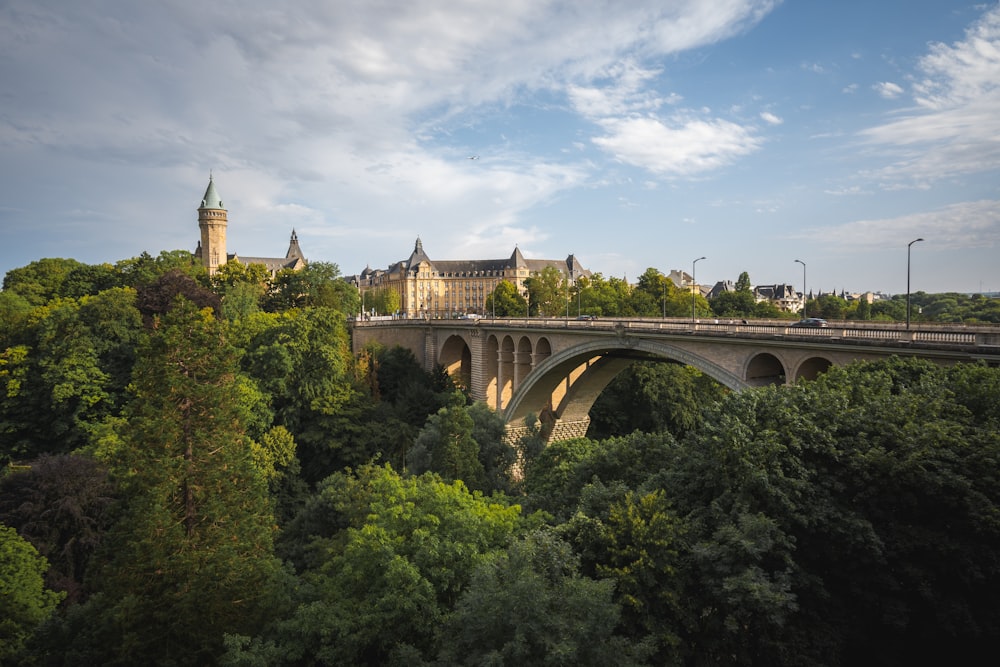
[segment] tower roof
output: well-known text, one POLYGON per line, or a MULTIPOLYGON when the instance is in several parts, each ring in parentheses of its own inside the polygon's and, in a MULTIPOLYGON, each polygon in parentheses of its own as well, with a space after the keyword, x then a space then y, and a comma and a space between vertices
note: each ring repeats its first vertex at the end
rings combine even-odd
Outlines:
POLYGON ((417 236, 414 249, 407 261, 407 268, 411 270, 422 262, 426 262, 433 268, 434 264, 426 254, 424 251, 421 239, 417 236))
POLYGON ((510 261, 511 265, 515 268, 527 268, 527 263, 523 255, 517 246, 515 246, 515 249, 511 256, 510 261))
POLYGON ((198 209, 218 209, 225 210, 223 204, 216 191, 213 178, 210 175, 210 180, 204 196, 198 209))
POLYGON ((300 248, 296 232, 292 229, 289 247, 286 255, 286 259, 300 258, 304 260, 304 256, 300 248))

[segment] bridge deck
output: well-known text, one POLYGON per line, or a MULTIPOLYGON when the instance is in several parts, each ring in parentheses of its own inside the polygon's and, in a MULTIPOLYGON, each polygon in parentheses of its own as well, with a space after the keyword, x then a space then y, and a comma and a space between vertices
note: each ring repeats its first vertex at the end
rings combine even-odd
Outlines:
POLYGON ((478 327, 543 330, 583 330, 648 334, 662 333, 759 339, 764 338, 793 338, 847 344, 880 344, 905 348, 949 349, 967 351, 977 348, 990 355, 1000 353, 1000 326, 948 324, 912 324, 908 330, 903 323, 850 321, 831 323, 829 327, 797 327, 786 321, 751 321, 715 320, 615 318, 590 320, 558 318, 485 318, 477 320, 447 319, 434 320, 381 318, 376 320, 354 321, 353 326, 389 327, 416 326, 478 327))

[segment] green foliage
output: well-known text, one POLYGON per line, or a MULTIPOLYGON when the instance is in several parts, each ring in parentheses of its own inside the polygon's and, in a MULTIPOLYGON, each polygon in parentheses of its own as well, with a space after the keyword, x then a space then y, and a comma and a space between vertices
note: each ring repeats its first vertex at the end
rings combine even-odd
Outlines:
POLYGON ((362 300, 365 314, 387 315, 391 315, 398 312, 401 307, 401 299, 400 295, 397 291, 387 288, 376 288, 365 291, 362 300))
POLYGON ((996 369, 977 367, 940 368, 924 361, 892 360, 832 370, 815 381, 790 390, 770 389, 731 395, 706 419, 679 468, 663 475, 663 488, 672 493, 678 512, 689 517, 695 559, 693 590, 708 597, 698 606, 714 610, 689 628, 689 642, 701 646, 704 655, 768 656, 769 664, 799 664, 810 661, 893 664, 972 656, 980 643, 998 631, 1000 620, 987 602, 1000 590, 1000 570, 988 553, 1000 534, 998 477, 982 471, 993 469, 1000 451, 995 408, 982 398, 996 387, 996 369))
POLYGON ((534 531, 514 542, 506 550, 478 567, 453 612, 444 619, 439 662, 450 665, 546 666, 551 665, 643 665, 645 649, 615 635, 621 611, 612 599, 613 583, 609 580, 596 581, 579 575, 577 559, 568 545, 550 531, 534 531))
POLYGON ((432 659, 437 652, 440 623, 467 587, 475 569, 499 553, 522 526, 520 508, 487 501, 479 494, 471 494, 461 482, 447 483, 432 475, 402 478, 387 467, 364 466, 356 475, 336 474, 324 483, 306 512, 314 517, 306 531, 313 536, 305 577, 315 593, 291 617, 277 624, 266 637, 238 642, 241 664, 247 664, 247 653, 281 658, 278 664, 369 664, 408 664, 432 659))
POLYGON ((0 522, 15 529, 47 559, 49 566, 45 574, 47 588, 64 592, 68 603, 77 603, 85 598, 84 582, 85 574, 111 523, 115 492, 104 466, 84 456, 46 456, 20 468, 16 468, 0 479, 0 522))
POLYGON ((756 317, 757 303, 753 293, 748 290, 744 291, 737 290, 733 292, 723 292, 710 300, 710 306, 715 315, 722 317, 749 318, 756 317))
POLYGON ((63 284, 73 271, 85 266, 79 262, 71 259, 45 258, 33 262, 25 266, 8 271, 4 278, 2 291, 14 293, 23 298, 33 306, 41 306, 54 299, 64 296, 63 289, 63 284))
POLYGON ((651 432, 667 431, 679 437, 695 428, 700 422, 703 409, 722 398, 727 392, 726 388, 694 368, 666 362, 635 362, 616 377, 599 397, 591 410, 591 423, 588 433, 591 438, 600 439, 628 434, 636 430, 651 432))
POLYGON ((587 281, 586 287, 581 294, 582 304, 581 309, 583 313, 606 317, 627 317, 633 315, 631 304, 632 288, 624 279, 612 277, 606 280, 601 273, 595 273, 587 281))
POLYGON ((512 472, 517 459, 517 450, 507 442, 505 423, 503 417, 483 402, 477 402, 467 407, 467 412, 472 421, 472 437, 478 447, 478 456, 485 478, 484 492, 498 491, 509 492, 513 490, 512 472))
MULTIPOLYGON (((357 393, 351 370, 351 356, 345 318, 341 312, 317 307, 262 317, 252 322, 254 332, 241 363, 249 375, 254 378, 274 412, 276 423, 285 427, 292 435, 298 447, 298 455, 307 476, 313 480, 321 479, 332 472, 330 455, 343 451, 348 444, 343 437, 343 409, 356 405, 357 393)), ((333 462, 334 469, 340 466, 333 462)))
POLYGON ((340 270, 336 264, 324 262, 312 262, 300 270, 284 269, 278 272, 273 281, 273 288, 267 299, 267 310, 274 312, 282 312, 296 308, 315 307, 328 308, 344 313, 354 313, 358 311, 360 300, 356 290, 340 278, 340 270))
POLYGON ((149 283, 141 285, 137 290, 136 305, 142 315, 145 326, 154 326, 154 319, 168 312, 175 304, 178 296, 200 308, 211 308, 216 315, 221 314, 221 300, 215 293, 202 286, 192 277, 180 269, 173 269, 161 275, 149 283))
POLYGON ((808 305, 809 313, 811 317, 817 317, 829 320, 841 320, 845 319, 849 308, 848 302, 843 298, 830 294, 824 294, 817 298, 810 301, 808 305))
POLYGON ((181 250, 163 251, 155 258, 145 252, 139 256, 117 262, 114 267, 121 275, 122 285, 138 289, 152 283, 171 271, 179 271, 196 281, 200 285, 207 288, 209 281, 207 270, 200 262, 196 262, 192 253, 181 250))
POLYGON ((179 297, 142 349, 135 369, 133 401, 123 449, 113 467, 126 496, 125 512, 106 541, 108 558, 98 577, 105 605, 100 614, 115 621, 109 625, 111 636, 95 638, 103 643, 112 641, 116 663, 202 664, 221 652, 223 632, 255 632, 281 596, 276 588, 281 568, 272 555, 273 520, 264 482, 252 465, 249 445, 241 430, 234 350, 224 341, 222 324, 179 297))
POLYGON ((464 405, 464 397, 456 391, 456 397, 451 405, 441 408, 437 414, 430 416, 417 438, 407 460, 413 473, 418 474, 429 471, 437 473, 446 481, 462 480, 470 489, 483 491, 486 483, 484 468, 479 459, 479 446, 472 435, 474 424, 464 405))
POLYGON ((33 311, 29 326, 22 330, 20 337, 27 345, 7 349, 0 356, 0 380, 5 383, 5 392, 0 395, 0 430, 5 436, 0 458, 31 458, 47 452, 67 452, 94 444, 106 421, 119 412, 126 399, 126 388, 140 331, 139 314, 134 305, 135 294, 132 290, 115 288, 81 300, 58 299, 33 311))
POLYGON ((498 317, 525 317, 527 313, 527 301, 518 291, 513 282, 502 280, 486 298, 485 315, 494 315, 498 317))
POLYGON ((671 648, 670 654, 680 643, 677 633, 684 592, 676 575, 680 565, 679 554, 683 524, 673 511, 663 489, 640 495, 629 491, 622 500, 612 505, 605 522, 606 559, 597 565, 598 572, 613 579, 617 585, 618 596, 625 610, 624 621, 634 635, 654 637, 658 646, 671 648))
POLYGON ((30 543, 23 539, 13 528, 0 524, 0 660, 5 664, 18 656, 34 629, 51 615, 62 596, 44 587, 43 576, 48 566, 47 562, 30 543))
POLYGON ((554 267, 548 265, 538 274, 525 279, 524 284, 528 293, 532 316, 561 317, 566 311, 568 296, 568 284, 562 273, 554 267))

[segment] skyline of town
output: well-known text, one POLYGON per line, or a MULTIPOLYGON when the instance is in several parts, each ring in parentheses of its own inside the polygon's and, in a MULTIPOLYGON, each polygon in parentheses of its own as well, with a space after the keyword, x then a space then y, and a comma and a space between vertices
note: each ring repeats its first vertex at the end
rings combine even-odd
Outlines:
POLYGON ((517 246, 528 259, 577 255, 606 275, 634 279, 649 266, 685 270, 699 256, 698 275, 721 281, 747 271, 755 283, 801 284, 800 260, 808 265, 808 285, 825 290, 905 292, 910 241, 913 291, 997 292, 1000 278, 1000 4, 943 0, 860 3, 808 3, 771 0, 641 0, 630 2, 445 3, 440 0, 325 3, 295 0, 280 6, 249 0, 235 14, 226 3, 205 6, 183 0, 149 5, 110 0, 95 8, 54 0, 12 0, 0 6, 0 76, 5 83, 0 138, 0 274, 41 257, 71 257, 87 263, 109 262, 161 249, 195 249, 190 221, 209 174, 215 174, 231 215, 230 248, 243 255, 271 254, 296 230, 309 257, 337 263, 345 274, 396 261, 419 235, 437 257, 491 257, 517 246))

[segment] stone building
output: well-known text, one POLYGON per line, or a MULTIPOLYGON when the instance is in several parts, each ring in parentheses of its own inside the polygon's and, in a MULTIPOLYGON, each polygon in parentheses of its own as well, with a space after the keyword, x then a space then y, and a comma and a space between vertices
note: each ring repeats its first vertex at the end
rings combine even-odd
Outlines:
POLYGON ((293 228, 288 249, 284 258, 241 256, 235 253, 228 253, 226 238, 228 223, 228 213, 216 190, 212 176, 198 210, 198 218, 201 236, 194 254, 196 258, 201 260, 211 276, 228 261, 238 261, 243 265, 258 264, 264 265, 273 277, 279 271, 283 269, 299 270, 305 266, 307 262, 300 248, 296 233, 293 228))
POLYGON ((767 301, 773 304, 780 310, 787 312, 795 312, 800 311, 804 308, 805 302, 802 294, 798 293, 792 285, 784 284, 775 284, 771 285, 759 285, 752 288, 756 303, 767 301))
POLYGON ((489 315, 486 311, 487 298, 501 281, 506 280, 514 284, 519 294, 527 296, 524 280, 551 266, 573 284, 578 278, 591 275, 571 253, 565 260, 526 259, 517 247, 508 258, 477 260, 431 260, 424 250, 421 240, 417 238, 413 252, 407 259, 396 262, 385 269, 373 270, 367 267, 361 274, 346 278, 363 293, 375 289, 390 289, 400 295, 400 316, 407 317, 447 318, 468 314, 489 315))

